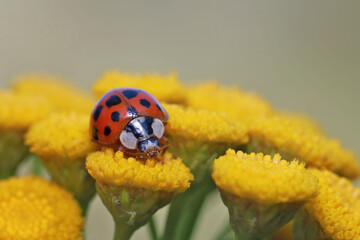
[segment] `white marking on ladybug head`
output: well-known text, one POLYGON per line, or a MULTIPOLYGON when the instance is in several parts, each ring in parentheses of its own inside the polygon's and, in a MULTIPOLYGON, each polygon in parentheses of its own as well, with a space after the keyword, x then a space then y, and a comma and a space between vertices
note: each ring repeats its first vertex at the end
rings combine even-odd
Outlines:
POLYGON ((138 140, 134 135, 133 133, 126 130, 123 130, 121 134, 120 135, 120 141, 122 145, 129 149, 136 149, 137 144, 138 140))
POLYGON ((164 129, 164 125, 162 121, 158 119, 154 118, 153 121, 152 125, 151 125, 153 132, 154 135, 159 139, 163 136, 165 128, 164 129))

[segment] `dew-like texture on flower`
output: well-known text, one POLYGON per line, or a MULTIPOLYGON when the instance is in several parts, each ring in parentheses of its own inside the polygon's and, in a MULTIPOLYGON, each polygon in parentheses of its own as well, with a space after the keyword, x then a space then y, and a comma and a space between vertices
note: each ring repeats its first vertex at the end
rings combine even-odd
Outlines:
POLYGON ((90 114, 96 102, 90 95, 82 91, 64 80, 60 78, 44 75, 37 75, 27 75, 21 76, 15 79, 13 86, 15 91, 20 93, 24 93, 36 95, 45 97, 53 106, 55 111, 73 111, 86 113, 90 114))
POLYGON ((80 209, 76 202, 70 194, 55 184, 38 177, 31 176, 20 178, 12 178, 8 180, 0 181, 0 240, 7 240, 11 239, 24 240, 77 240, 82 239, 82 227, 83 221, 80 209))
POLYGON ((257 142, 258 146, 258 151, 264 151, 267 153, 261 146, 270 145, 277 152, 295 157, 305 162, 307 167, 324 168, 335 172, 347 177, 352 178, 356 177, 360 175, 360 166, 354 153, 347 149, 343 148, 338 140, 334 139, 329 139, 317 131, 305 128, 304 125, 294 122, 286 116, 274 115, 273 116, 248 118, 246 121, 249 128, 249 132, 250 142, 257 142))
POLYGON ((247 127, 241 122, 237 121, 230 117, 225 113, 203 110, 197 110, 173 104, 161 104, 167 111, 170 116, 166 126, 166 132, 175 138, 178 136, 191 139, 216 142, 235 143, 240 144, 248 142, 247 127))
POLYGON ((257 115, 263 115, 272 112, 272 106, 266 101, 254 93, 248 92, 244 92, 237 87, 224 87, 219 85, 215 82, 205 82, 194 86, 189 86, 188 91, 187 102, 189 106, 198 109, 205 109, 213 111, 224 111, 233 117, 240 119, 250 116, 257 115))
POLYGON ((225 155, 220 157, 214 161, 212 176, 217 186, 221 189, 236 195, 236 196, 266 202, 276 203, 302 201, 313 198, 318 192, 318 186, 316 178, 304 168, 304 164, 295 161, 289 162, 281 159, 280 155, 276 155, 272 158, 268 155, 250 153, 252 154, 246 154, 240 151, 228 150, 225 155))
POLYGON ((133 87, 141 89, 148 92, 154 96, 160 101, 168 102, 173 103, 184 103, 186 95, 184 88, 178 80, 176 74, 172 73, 166 75, 152 74, 148 73, 144 74, 138 74, 128 73, 116 71, 106 71, 103 75, 93 86, 93 90, 99 98, 109 91, 115 88, 126 87, 133 87))
POLYGON ((319 180, 319 184, 321 188, 320 193, 316 198, 305 205, 306 210, 318 221, 322 229, 326 235, 331 237, 331 239, 343 240, 348 239, 360 239, 360 189, 353 187, 352 183, 348 180, 328 171, 323 171, 315 169, 310 169, 311 173, 315 175, 319 180))
POLYGON ((104 148, 100 151, 92 153, 87 157, 86 166, 91 176, 99 182, 111 183, 121 186, 122 185, 167 192, 182 192, 190 187, 190 181, 193 181, 193 176, 190 171, 182 162, 181 158, 173 159, 172 154, 167 152, 160 157, 161 161, 154 159, 149 159, 145 161, 136 160, 135 158, 125 158, 122 152, 118 151, 115 154, 112 148, 104 148))
POLYGON ((30 146, 30 151, 35 153, 44 158, 58 157, 81 158, 85 158, 88 153, 98 149, 98 145, 91 141, 91 138, 89 132, 89 115, 81 113, 71 112, 73 113, 56 113, 34 125, 30 128, 25 138, 26 144, 30 146))
POLYGON ((43 97, 26 94, 20 94, 12 92, 0 92, 0 129, 22 130, 26 130, 28 128, 34 123, 43 118, 50 113, 51 109, 51 105, 43 97))

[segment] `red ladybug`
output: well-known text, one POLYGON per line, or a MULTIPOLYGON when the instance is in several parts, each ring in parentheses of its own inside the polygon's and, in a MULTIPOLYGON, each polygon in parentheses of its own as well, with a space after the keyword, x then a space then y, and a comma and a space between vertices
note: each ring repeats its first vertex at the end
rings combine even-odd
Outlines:
POLYGON ((168 119, 168 115, 166 111, 155 97, 148 93, 140 89, 126 87, 128 88, 117 88, 110 91, 103 96, 97 103, 92 111, 90 123, 90 129, 93 140, 102 145, 115 145, 120 147, 118 149, 131 156, 138 156, 140 159, 146 156, 151 157, 156 157, 160 150, 168 145, 167 140, 164 136, 165 124, 168 119))

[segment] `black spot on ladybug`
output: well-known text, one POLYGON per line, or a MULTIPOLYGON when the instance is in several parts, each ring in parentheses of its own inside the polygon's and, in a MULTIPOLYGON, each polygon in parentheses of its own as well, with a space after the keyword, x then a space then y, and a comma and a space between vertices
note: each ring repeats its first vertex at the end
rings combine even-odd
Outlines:
POLYGON ((120 118, 120 113, 116 111, 115 111, 111 114, 111 118, 113 122, 118 122, 120 118))
POLYGON ((140 102, 141 105, 147 108, 148 108, 152 105, 151 104, 148 100, 144 99, 141 99, 140 102))
POLYGON ((163 111, 160 105, 158 104, 155 106, 161 111, 163 111))
POLYGON ((136 97, 138 93, 136 92, 138 91, 132 90, 126 90, 124 91, 123 92, 124 96, 129 99, 136 97))
POLYGON ((101 105, 97 107, 94 113, 94 117, 93 115, 95 121, 97 121, 101 112, 103 108, 103 106, 101 105))
POLYGON ((98 139, 99 141, 98 134, 98 129, 94 126, 93 125, 92 132, 93 139, 97 141, 98 139))
POLYGON ((108 101, 107 99, 105 103, 106 103, 107 107, 109 107, 109 108, 115 105, 117 105, 121 103, 121 98, 120 100, 119 96, 115 95, 111 95, 113 96, 109 97, 108 101))
POLYGON ((107 136, 111 133, 111 128, 108 126, 106 126, 104 130, 104 135, 107 136))
POLYGON ((138 113, 135 107, 131 106, 129 107, 128 108, 128 114, 133 118, 134 118, 138 117, 138 113))

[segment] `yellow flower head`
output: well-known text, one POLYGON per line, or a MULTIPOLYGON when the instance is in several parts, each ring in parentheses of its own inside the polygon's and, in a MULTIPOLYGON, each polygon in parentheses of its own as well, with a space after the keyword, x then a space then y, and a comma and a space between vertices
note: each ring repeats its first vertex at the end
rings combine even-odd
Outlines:
POLYGON ((91 176, 99 182, 103 182, 106 184, 114 184, 120 186, 129 186, 154 190, 154 191, 175 192, 175 193, 184 191, 189 187, 193 177, 188 168, 182 163, 181 159, 173 159, 171 153, 166 153, 162 156, 160 161, 153 159, 149 159, 145 161, 140 161, 133 158, 124 158, 123 153, 119 151, 115 153, 112 148, 103 148, 103 150, 91 154, 87 157, 86 166, 91 176))
POLYGON ((58 113, 54 114, 34 125, 30 128, 26 136, 26 144, 30 146, 30 151, 35 153, 45 159, 54 157, 67 158, 85 158, 88 153, 94 151, 98 148, 98 145, 92 142, 89 132, 89 115, 80 113, 58 113))
POLYGON ((274 116, 248 118, 246 121, 249 128, 250 146, 254 148, 252 151, 259 151, 269 153, 272 151, 279 152, 288 158, 292 158, 296 157, 305 162, 307 167, 325 168, 338 173, 349 178, 353 178, 360 175, 360 167, 354 154, 350 151, 342 147, 337 140, 327 138, 322 134, 312 128, 308 129, 298 122, 294 122, 291 118, 283 115, 272 115, 274 116))
POLYGON ((212 176, 215 182, 218 187, 239 197, 257 200, 263 202, 279 203, 284 202, 295 202, 304 201, 314 197, 318 192, 318 186, 316 178, 305 169, 303 164, 296 161, 289 162, 281 159, 280 155, 276 155, 272 158, 268 155, 265 156, 261 153, 258 154, 252 153, 248 155, 240 151, 228 150, 226 154, 215 160, 213 167, 213 171, 212 176))
POLYGON ((60 111, 74 111, 86 113, 91 113, 92 109, 96 103, 94 99, 89 95, 71 85, 60 78, 52 77, 44 75, 26 75, 16 78, 14 84, 14 91, 21 93, 25 93, 44 97, 54 106, 55 110, 60 111))
POLYGON ((256 115, 263 115, 271 112, 272 108, 269 103, 262 99, 254 93, 246 93, 242 91, 236 87, 224 87, 220 86, 215 82, 206 82, 193 86, 189 86, 188 93, 187 102, 189 106, 198 109, 205 109, 213 111, 223 111, 228 113, 229 115, 238 119, 241 119, 245 117, 256 115))
POLYGON ((183 103, 185 100, 185 92, 184 88, 178 80, 176 74, 172 73, 166 76, 161 75, 157 74, 136 74, 126 73, 115 71, 108 71, 94 84, 93 89, 95 93, 99 98, 109 91, 115 88, 124 87, 133 87, 141 89, 146 91, 153 95, 160 101, 175 103, 183 103))
POLYGON ((316 198, 305 205, 305 209, 317 220, 326 236, 331 237, 331 239, 341 240, 350 239, 359 239, 360 235, 360 189, 354 187, 349 180, 339 177, 333 173, 328 171, 323 171, 315 169, 310 169, 311 173, 315 175, 319 179, 319 183, 321 188, 320 193, 316 198))
POLYGON ((169 135, 174 136, 175 141, 177 136, 185 138, 197 140, 217 142, 234 143, 239 145, 248 142, 247 129, 245 125, 231 118, 225 113, 214 112, 205 110, 197 110, 190 108, 185 108, 179 105, 171 104, 161 104, 167 111, 169 115, 169 119, 166 127, 166 131, 169 135))
POLYGON ((315 133, 324 134, 325 130, 321 127, 319 123, 310 117, 304 114, 285 112, 276 112, 271 116, 276 117, 278 117, 284 119, 285 119, 290 122, 291 122, 292 125, 297 126, 297 127, 302 129, 306 129, 306 131, 312 131, 315 133))
POLYGON ((82 227, 83 221, 80 209, 76 202, 70 194, 58 186, 41 178, 33 176, 19 178, 12 178, 8 180, 0 181, 0 239, 35 240, 77 240, 82 239, 82 227))
POLYGON ((3 91, 5 92, 0 92, 0 129, 22 130, 26 130, 28 128, 34 123, 43 118, 50 113, 51 109, 51 105, 43 97, 25 94, 19 94, 11 92, 7 92, 3 91))

